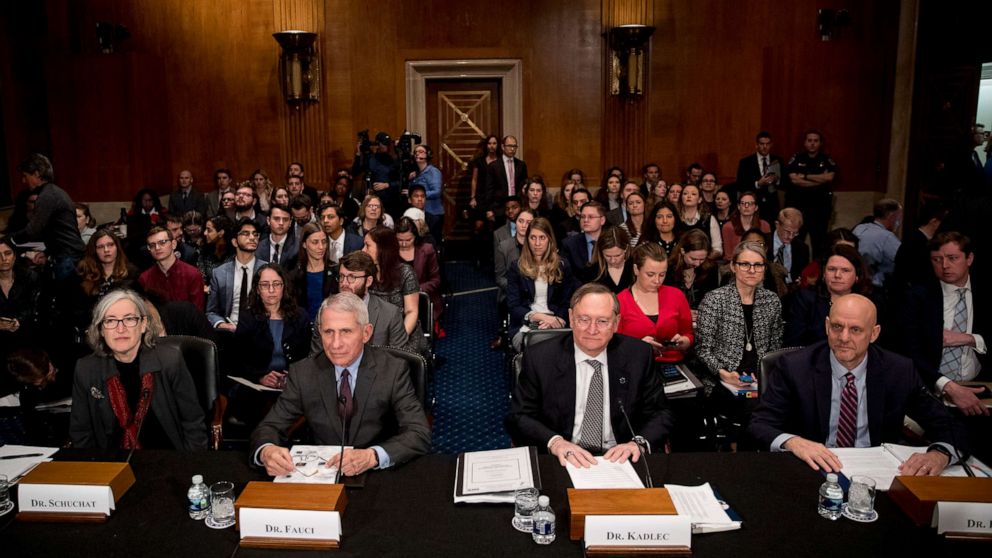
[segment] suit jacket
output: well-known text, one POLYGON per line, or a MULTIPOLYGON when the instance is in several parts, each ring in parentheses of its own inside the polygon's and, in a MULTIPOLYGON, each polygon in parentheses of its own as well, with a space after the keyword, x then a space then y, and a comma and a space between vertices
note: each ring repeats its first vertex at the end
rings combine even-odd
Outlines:
POLYGON ((607 226, 619 226, 626 221, 623 207, 619 207, 608 211, 606 215, 607 226))
POLYGON ((561 257, 566 260, 577 280, 583 283, 592 281, 598 273, 598 269, 592 266, 589 257, 589 246, 584 233, 580 232, 578 234, 572 235, 565 238, 561 245, 561 257))
POLYGON ((776 188, 776 192, 771 192, 765 187, 758 188, 754 185, 762 176, 757 158, 757 153, 752 153, 739 161, 736 177, 735 194, 748 191, 753 191, 757 193, 761 217, 770 222, 776 220, 780 207, 777 191, 784 182, 783 176, 786 172, 785 166, 780 157, 773 154, 769 154, 769 166, 777 162, 779 166, 779 184, 776 188))
MULTIPOLYGON (((151 348, 143 347, 138 355, 141 375, 156 374, 150 409, 176 450, 207 450, 207 433, 203 410, 199 403, 194 382, 180 352, 176 348, 157 346, 151 348)), ((115 360, 111 357, 89 355, 79 360, 75 370, 73 390, 73 403, 70 419, 70 438, 76 447, 110 448, 117 443, 118 422, 110 403, 106 385, 107 379, 118 374, 115 360)))
MULTIPOLYGON (((364 247, 364 237, 357 234, 353 231, 346 227, 344 230, 343 245, 343 250, 342 255, 346 255, 352 252, 360 250, 364 247)), ((342 240, 339 236, 338 243, 342 240)))
MULTIPOLYGON (((893 312, 897 317, 893 325, 900 330, 900 335, 890 337, 899 352, 913 360, 917 370, 927 386, 932 388, 941 375, 939 371, 940 362, 943 352, 943 295, 939 281, 928 285, 915 285, 906 291, 902 301, 893 312)), ((972 333, 982 335, 988 344, 991 340, 992 330, 989 326, 991 309, 989 305, 987 293, 983 295, 982 283, 972 274, 971 279, 974 317, 972 333)), ((977 354, 982 370, 976 380, 988 378, 990 374, 988 370, 990 363, 987 355, 977 354)))
MULTIPOLYGON (((825 340, 804 349, 782 355, 774 372, 766 378, 759 406, 752 415, 749 432, 764 448, 770 447, 774 439, 782 433, 794 434, 819 443, 826 443, 829 432, 832 382, 832 373, 829 360, 830 348, 825 340)), ((952 432, 958 427, 944 406, 925 393, 923 384, 909 359, 872 345, 868 348, 866 385, 869 438, 872 446, 901 441, 904 416, 909 415, 923 425, 930 440, 954 445, 955 438, 961 443, 967 437, 952 432)))
MULTIPOLYGON (((497 159, 487 166, 486 187, 481 205, 486 210, 491 210, 497 215, 503 216, 505 209, 505 201, 509 194, 509 182, 506 171, 506 167, 501 154, 497 159)), ((515 184, 514 193, 519 196, 528 176, 526 162, 514 157, 514 172, 513 183, 515 184)))
POLYGON ((181 217, 188 211, 197 211, 206 219, 207 217, 208 205, 206 195, 192 187, 186 200, 183 200, 182 194, 182 190, 178 189, 172 192, 169 199, 168 212, 173 215, 177 215, 181 217))
MULTIPOLYGON (((531 311, 531 306, 536 297, 535 281, 519 273, 518 261, 512 263, 507 274, 507 305, 510 313, 509 336, 512 339, 522 326, 526 315, 531 311)), ((561 259, 563 277, 562 282, 548 285, 548 305, 551 313, 567 322, 570 298, 577 286, 567 263, 561 259)))
POLYGON ((498 296, 500 303, 505 299, 507 287, 507 274, 510 266, 519 260, 521 248, 517 242, 515 237, 508 237, 501 241, 496 250, 494 260, 495 280, 499 290, 498 296))
MULTIPOLYGON (((290 229, 283 241, 279 256, 279 265, 285 270, 289 271, 296 268, 298 264, 299 241, 292 233, 292 229, 290 229)), ((271 238, 269 234, 264 234, 260 240, 255 253, 267 261, 271 258, 272 246, 271 238)))
POLYGON ((499 245, 506 239, 511 238, 512 234, 510 229, 509 222, 500 227, 496 229, 493 233, 493 243, 494 253, 498 250, 499 245))
MULTIPOLYGON (((809 263, 810 259, 810 250, 806 243, 797 236, 788 244, 791 248, 791 266, 787 271, 794 284, 798 284, 798 280, 802 272, 809 263)), ((772 261, 775 258, 774 247, 774 237, 772 237, 772 242, 768 250, 772 261)), ((772 235, 776 235, 777 219, 773 222, 772 235)))
MULTIPOLYGON (((375 445, 382 446, 394 464, 403 463, 430 450, 431 434, 422 405, 416 396, 407 363, 376 348, 366 346, 354 385, 354 411, 347 434, 346 442, 358 448, 365 448, 375 445)), ((291 366, 287 386, 270 411, 251 435, 251 455, 255 455, 260 446, 267 443, 282 444, 286 442, 288 429, 301 417, 305 417, 318 445, 339 445, 342 440, 341 422, 337 413, 337 390, 334 366, 322 353, 310 357, 291 366)))
MULTIPOLYGON (((405 329, 402 310, 377 295, 368 294, 367 308, 369 313, 369 321, 373 326, 373 335, 368 343, 373 345, 403 348, 408 348, 409 336, 405 329)), ((323 349, 319 333, 314 326, 311 344, 311 355, 321 353, 323 349)))
MULTIPOLYGON (((275 347, 275 342, 269 327, 269 318, 258 318, 254 312, 248 311, 239 317, 235 337, 238 349, 236 355, 241 365, 241 369, 247 378, 257 382, 270 371, 269 367, 275 347)), ((306 311, 298 307, 295 319, 283 319, 283 329, 282 336, 278 341, 289 365, 310 355, 310 338, 312 329, 306 311)))
MULTIPOLYGON (((736 371, 740 364, 745 345, 745 321, 740 297, 735 283, 731 282, 706 294, 698 309, 696 334, 697 338, 696 349, 698 357, 714 375, 721 369, 736 371)), ((753 343, 759 361, 766 352, 780 348, 783 332, 781 302, 776 294, 760 286, 755 292, 753 315, 753 343)))
MULTIPOLYGON (((216 327, 220 323, 224 322, 226 318, 230 316, 233 309, 235 275, 236 269, 236 259, 231 259, 213 270, 210 283, 210 290, 207 300, 206 314, 212 326, 216 327)), ((261 257, 257 251, 253 268, 248 279, 252 281, 259 268, 267 263, 261 257)))
MULTIPOLYGON (((573 335, 567 334, 527 348, 523 355, 522 370, 514 390, 514 395, 505 424, 516 446, 535 445, 539 451, 547 451, 547 443, 555 434, 571 440, 575 417, 576 390, 575 349, 573 335)), ((623 335, 615 334, 607 347, 608 374, 610 401, 603 403, 609 406, 610 421, 617 443, 624 443, 634 438, 615 402, 622 401, 636 434, 645 437, 656 452, 661 449, 672 424, 672 417, 668 408, 660 375, 652 369, 653 352, 646 343, 623 335)))
MULTIPOLYGON (((288 275, 289 286, 293 289, 294 296, 299 306, 305 309, 309 308, 306 267, 297 266, 297 268, 291 271, 288 275)), ((326 265, 323 278, 322 292, 322 296, 325 300, 329 296, 338 292, 338 265, 326 265)))

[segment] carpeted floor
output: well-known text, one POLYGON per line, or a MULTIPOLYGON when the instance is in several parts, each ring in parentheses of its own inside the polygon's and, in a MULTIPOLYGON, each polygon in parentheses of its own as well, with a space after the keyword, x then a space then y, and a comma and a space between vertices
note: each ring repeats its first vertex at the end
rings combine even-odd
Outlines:
POLYGON ((442 322, 447 336, 437 341, 435 350, 442 364, 435 375, 435 395, 433 444, 435 452, 449 454, 509 447, 510 441, 503 427, 503 418, 507 412, 509 400, 508 381, 503 352, 489 349, 489 342, 494 338, 499 319, 497 315, 495 283, 466 262, 446 262, 445 272, 452 294, 442 322))

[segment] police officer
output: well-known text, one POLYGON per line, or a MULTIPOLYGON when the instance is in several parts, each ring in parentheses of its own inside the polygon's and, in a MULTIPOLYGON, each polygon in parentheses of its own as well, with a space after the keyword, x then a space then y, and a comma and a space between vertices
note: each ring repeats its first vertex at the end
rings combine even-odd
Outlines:
POLYGON ((799 234, 800 239, 805 240, 806 234, 809 233, 814 254, 817 257, 824 248, 824 243, 833 207, 832 183, 835 177, 836 165, 830 157, 821 151, 823 139, 819 130, 808 130, 805 134, 804 146, 805 150, 794 155, 787 166, 791 186, 786 197, 786 206, 798 208, 804 216, 804 225, 799 234))

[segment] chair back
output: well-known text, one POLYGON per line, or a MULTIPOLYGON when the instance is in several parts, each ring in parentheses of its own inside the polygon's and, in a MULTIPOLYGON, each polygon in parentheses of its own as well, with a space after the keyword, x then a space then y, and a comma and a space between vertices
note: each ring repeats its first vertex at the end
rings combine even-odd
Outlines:
POLYGON ((417 397, 421 402, 424 408, 425 412, 429 414, 430 408, 427 396, 427 379, 428 369, 426 359, 418 353, 401 348, 376 345, 368 345, 392 356, 406 361, 410 369, 410 378, 414 388, 417 397))
POLYGON ((429 295, 424 291, 419 292, 418 316, 418 320, 420 324, 423 335, 427 341, 428 346, 433 352, 434 343, 433 303, 429 295))
POLYGON ((778 367, 780 358, 786 354, 802 349, 804 347, 798 346, 796 347, 785 347, 765 353, 762 357, 759 364, 758 379, 757 377, 759 398, 763 392, 768 381, 778 367))
POLYGON ((156 340, 160 345, 174 347, 182 353, 184 360, 196 387, 198 398, 206 416, 210 415, 218 396, 219 372, 219 363, 217 347, 212 341, 198 337, 183 335, 169 335, 156 340))
POLYGON ((529 346, 568 334, 572 331, 570 328, 555 328, 551 329, 539 329, 527 331, 523 336, 522 351, 525 351, 529 346))

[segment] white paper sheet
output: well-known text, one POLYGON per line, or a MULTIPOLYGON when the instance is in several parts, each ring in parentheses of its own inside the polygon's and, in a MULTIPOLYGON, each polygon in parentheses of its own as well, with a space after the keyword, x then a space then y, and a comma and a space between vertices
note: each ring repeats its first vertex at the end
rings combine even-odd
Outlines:
POLYGON ((702 533, 724 531, 739 529, 741 525, 740 521, 732 520, 726 512, 724 506, 716 497, 710 485, 706 483, 699 486, 665 485, 679 514, 691 517, 693 533, 702 533))
POLYGON ((464 453, 464 470, 462 490, 464 494, 474 494, 511 491, 534 486, 533 472, 531 468, 531 459, 530 448, 525 446, 507 449, 464 453))
POLYGON ((567 462, 566 468, 574 487, 578 489, 617 489, 644 488, 643 483, 638 476, 629 460, 615 463, 605 459, 601 456, 596 456, 597 464, 587 468, 579 468, 567 462))
POLYGON ((4 445, 0 447, 0 457, 6 456, 41 453, 41 456, 13 459, 0 459, 0 474, 6 475, 9 482, 13 483, 26 473, 42 462, 51 461, 51 456, 57 452, 59 448, 17 445, 4 445))
MULTIPOLYGON (((341 446, 325 446, 298 445, 290 447, 290 455, 297 468, 290 475, 278 476, 272 480, 277 483, 334 484, 337 476, 337 464, 341 446)), ((345 446, 346 449, 352 449, 352 446, 345 446)))
POLYGON ((235 376, 228 375, 228 378, 240 384, 260 392, 276 392, 280 393, 284 390, 266 386, 252 382, 244 378, 235 376))

